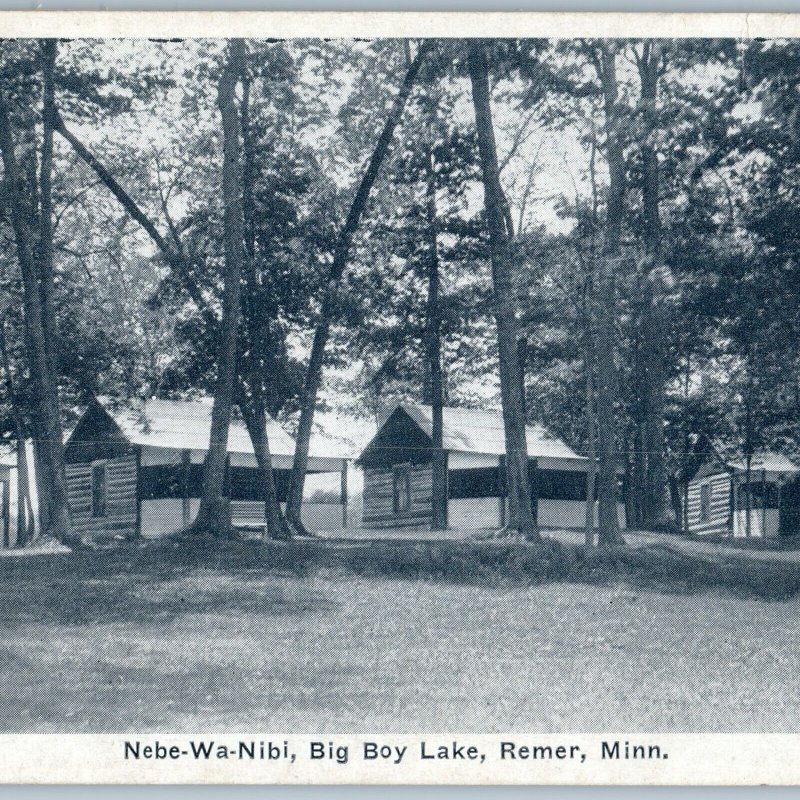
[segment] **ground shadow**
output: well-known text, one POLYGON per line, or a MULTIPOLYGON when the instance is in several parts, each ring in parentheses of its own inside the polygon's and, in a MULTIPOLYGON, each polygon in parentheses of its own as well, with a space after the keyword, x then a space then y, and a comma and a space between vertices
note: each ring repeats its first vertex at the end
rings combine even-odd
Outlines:
POLYGON ((255 542, 217 543, 190 545, 168 541, 127 546, 102 551, 83 550, 72 553, 1 559, 0 580, 5 588, 0 611, 0 623, 8 628, 22 624, 94 625, 125 621, 170 622, 181 614, 255 612, 267 615, 306 614, 332 610, 337 605, 319 592, 305 591, 298 597, 287 597, 279 583, 264 583, 263 577, 303 576, 310 569, 310 557, 301 544, 290 553, 284 548, 266 548, 255 542))
POLYGON ((340 549, 339 561, 358 574, 414 579, 437 580, 470 584, 489 584, 507 583, 529 585, 565 581, 601 585, 623 583, 637 589, 672 594, 695 594, 705 592, 719 592, 771 601, 788 600, 800 594, 800 567, 797 563, 755 559, 729 551, 716 554, 695 554, 661 544, 634 547, 620 546, 588 549, 581 545, 567 544, 549 538, 540 544, 483 542, 372 542, 340 549))

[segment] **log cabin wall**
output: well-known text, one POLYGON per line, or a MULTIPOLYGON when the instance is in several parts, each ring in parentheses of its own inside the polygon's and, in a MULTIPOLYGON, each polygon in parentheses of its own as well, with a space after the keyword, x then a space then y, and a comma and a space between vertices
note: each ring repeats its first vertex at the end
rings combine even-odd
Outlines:
POLYGON ((138 532, 137 469, 137 453, 130 453, 124 456, 90 463, 74 463, 66 465, 67 487, 74 532, 79 536, 91 539, 112 538, 118 536, 133 538, 138 532), (105 464, 105 482, 102 503, 93 502, 92 469, 100 464, 105 464))
POLYGON ((399 464, 392 467, 365 467, 363 498, 364 505, 363 520, 364 527, 375 528, 430 526, 432 521, 432 470, 430 464, 399 464), (396 481, 402 483, 405 479, 407 474, 408 500, 408 508, 396 508, 396 481))
POLYGON ((701 477, 691 480, 688 487, 687 522, 690 533, 722 536, 730 534, 731 510, 731 480, 728 474, 720 474, 701 477), (703 492, 707 492, 707 501, 702 500, 703 492), (707 502, 707 508, 703 508, 703 503, 707 502))

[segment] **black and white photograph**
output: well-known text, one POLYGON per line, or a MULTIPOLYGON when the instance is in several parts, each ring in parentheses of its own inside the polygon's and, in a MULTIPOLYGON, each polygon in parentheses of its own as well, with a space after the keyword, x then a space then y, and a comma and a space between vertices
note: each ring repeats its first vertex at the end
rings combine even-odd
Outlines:
POLYGON ((258 732, 294 764, 292 735, 319 737, 295 757, 344 764, 336 735, 377 736, 348 758, 467 760, 469 748, 449 733, 506 736, 485 758, 655 761, 668 758, 659 734, 796 734, 800 706, 800 37, 711 34, 687 17, 682 36, 651 35, 646 17, 614 36, 507 34, 453 35, 445 23, 422 35, 343 35, 286 36, 260 24, 244 37, 209 23, 200 35, 178 35, 150 19, 145 32, 85 36, 76 23, 63 35, 9 35, 0 16, 0 618, 0 734, 124 734, 119 757, 135 762, 163 734, 258 732), (609 733, 595 752, 556 754, 547 737, 609 733), (439 736, 401 753, 390 736, 439 736))

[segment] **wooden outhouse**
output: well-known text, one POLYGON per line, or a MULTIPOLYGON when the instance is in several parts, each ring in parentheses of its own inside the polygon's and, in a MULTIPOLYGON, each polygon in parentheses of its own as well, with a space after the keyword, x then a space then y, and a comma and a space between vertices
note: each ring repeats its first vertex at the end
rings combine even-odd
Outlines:
POLYGON ((747 536, 748 490, 750 497, 750 535, 754 537, 773 537, 798 533, 800 510, 800 468, 783 455, 765 451, 751 456, 748 485, 748 471, 745 459, 726 459, 716 453, 702 464, 688 485, 686 517, 688 533, 740 537, 747 536))
MULTIPOLYGON (((199 508, 203 469, 209 439, 212 403, 206 398, 195 400, 149 400, 141 406, 112 407, 98 401, 90 403, 64 446, 69 500, 75 533, 93 538, 102 536, 115 537, 156 536, 184 529, 192 522, 199 508)), ((249 435, 243 422, 234 417, 229 432, 226 488, 230 499, 234 525, 262 525, 264 517, 263 487, 249 435)), ((276 421, 269 419, 268 432, 279 499, 285 502, 295 443, 276 421)), ((346 500, 347 458, 322 449, 312 442, 308 473, 341 472, 342 500, 346 500)), ((329 503, 320 508, 303 503, 304 523, 311 529, 343 526, 343 506, 329 503)))
MULTIPOLYGON (((429 526, 432 518, 432 411, 431 406, 403 403, 394 408, 357 460, 364 473, 363 526, 369 528, 429 526)), ((443 444, 447 460, 447 514, 449 527, 464 529, 498 528, 507 521, 507 495, 505 483, 505 438, 502 412, 448 407, 444 409, 443 444)), ((586 514, 586 479, 590 461, 577 454, 562 441, 537 424, 526 428, 530 478, 535 513, 540 526, 583 528, 586 514)), ((620 525, 625 523, 624 503, 617 506, 620 525)))

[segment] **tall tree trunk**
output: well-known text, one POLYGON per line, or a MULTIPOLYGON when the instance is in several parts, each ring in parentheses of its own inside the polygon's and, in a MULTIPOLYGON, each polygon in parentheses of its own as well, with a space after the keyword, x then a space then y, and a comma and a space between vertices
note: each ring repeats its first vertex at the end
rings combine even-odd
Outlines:
POLYGON ((5 381, 10 404, 16 444, 17 472, 17 510, 16 547, 23 547, 35 537, 35 525, 30 491, 29 472, 26 445, 26 431, 23 413, 17 393, 5 336, 5 320, 0 320, 0 355, 5 375, 5 381))
POLYGON ((687 534, 689 533, 688 512, 689 485, 688 480, 685 480, 683 484, 682 503, 682 531, 687 534))
POLYGON ((667 480, 665 460, 664 415, 666 380, 664 337, 666 326, 663 291, 663 260, 659 203, 659 174, 658 159, 653 143, 657 127, 656 107, 658 82, 662 68, 662 44, 655 41, 645 43, 638 63, 641 86, 641 101, 644 126, 641 149, 642 161, 642 190, 644 221, 643 229, 646 259, 645 298, 643 325, 645 368, 644 374, 646 403, 644 417, 643 443, 646 454, 646 468, 644 494, 644 526, 651 529, 664 526, 668 520, 665 492, 667 480))
POLYGON ((751 518, 752 508, 752 457, 754 450, 753 444, 755 437, 753 427, 753 415, 752 411, 753 395, 753 384, 751 379, 747 389, 745 399, 746 404, 745 417, 745 493, 746 508, 745 531, 745 537, 750 538, 752 534, 751 518))
POLYGON ((589 261, 584 267, 584 282, 583 311, 584 333, 583 340, 585 383, 585 414, 588 466, 586 481, 586 491, 584 533, 585 544, 588 548, 594 546, 597 444, 596 439, 597 422, 596 411, 595 369, 596 365, 595 321, 596 317, 595 296, 598 279, 597 246, 598 214, 599 201, 596 171, 597 140, 595 128, 592 124, 590 147, 589 170, 591 193, 591 207, 589 249, 589 261))
POLYGON ((490 102, 488 65, 484 42, 472 39, 468 45, 468 59, 483 180, 485 208, 489 235, 493 283, 493 304, 498 336, 499 366, 505 435, 506 467, 510 505, 510 527, 530 540, 538 540, 540 536, 533 516, 528 464, 524 402, 518 354, 518 331, 512 282, 512 269, 509 237, 504 212, 504 198, 500 182, 490 102))
MULTIPOLYGON (((441 353, 440 274, 438 248, 438 224, 436 198, 436 180, 433 141, 433 118, 429 123, 429 138, 426 155, 426 230, 428 257, 427 267, 427 284, 426 327, 425 335, 430 385, 430 400, 432 412, 432 530, 443 530, 447 528, 448 479, 447 455, 443 448, 443 408, 444 404, 441 353)), ((435 117, 435 109, 430 116, 435 117)))
POLYGON ((626 436, 623 442, 623 449, 625 463, 624 484, 624 489, 622 499, 624 504, 626 519, 629 525, 634 528, 639 527, 637 502, 636 471, 636 445, 631 445, 626 436))
POLYGON ((291 532, 282 513, 274 476, 268 437, 265 406, 261 397, 252 397, 249 402, 241 403, 241 410, 253 445, 256 458, 261 473, 265 508, 265 521, 267 537, 277 540, 287 540, 291 538, 291 532))
MULTIPOLYGON (((52 370, 55 359, 52 350, 54 343, 46 333, 54 327, 51 308, 45 309, 41 287, 41 264, 37 259, 36 238, 32 230, 37 227, 36 211, 25 199, 21 177, 15 152, 9 109, 4 97, 0 94, 0 140, 4 169, 5 190, 22 278, 27 346, 34 393, 34 409, 36 448, 41 459, 40 486, 40 506, 44 513, 40 523, 42 534, 66 542, 71 541, 71 528, 63 460, 63 442, 56 377, 52 370)), ((53 52, 43 58, 45 77, 45 108, 52 106, 52 62, 53 52)), ((41 175, 48 180, 52 167, 51 158, 41 165, 41 175)), ((52 128, 45 123, 45 139, 52 138, 52 128)), ((40 222, 40 232, 49 227, 49 223, 40 222)))
POLYGON ((752 509, 752 474, 751 470, 752 460, 752 455, 749 451, 746 455, 745 486, 746 517, 745 522, 745 536, 749 539, 752 535, 752 523, 751 519, 752 509))
POLYGON ((244 233, 247 285, 246 307, 249 338, 249 366, 246 375, 241 375, 239 383, 240 395, 239 405, 251 440, 261 476, 265 508, 264 519, 267 537, 277 540, 289 540, 292 534, 280 506, 272 463, 267 426, 267 412, 264 398, 267 354, 271 352, 270 334, 262 277, 256 261, 255 203, 253 189, 256 175, 250 125, 250 79, 248 69, 245 68, 242 81, 241 122, 243 159, 242 184, 244 233))
POLYGON ((683 505, 679 483, 675 474, 671 473, 668 477, 668 488, 670 497, 670 501, 674 518, 674 523, 680 527, 683 516, 683 505))
POLYGON ((49 515, 49 473, 46 467, 47 454, 43 452, 45 437, 38 433, 37 411, 35 407, 32 414, 33 420, 33 427, 32 450, 34 467, 33 471, 37 492, 37 506, 39 521, 39 533, 41 537, 47 537, 46 531, 50 530, 49 515))
POLYGON ((236 85, 243 72, 245 57, 245 43, 241 38, 229 41, 227 59, 218 84, 218 104, 221 112, 224 146, 222 177, 224 244, 225 263, 221 326, 217 356, 217 371, 208 450, 204 465, 202 494, 198 514, 193 526, 194 530, 202 534, 224 535, 229 532, 231 523, 229 498, 225 496, 227 445, 236 378, 237 338, 240 313, 240 288, 243 264, 244 230, 241 183, 240 124, 235 93, 236 85))
MULTIPOLYGON (((688 513, 688 506, 689 484, 690 476, 688 472, 688 465, 690 457, 690 449, 691 445, 690 432, 689 427, 685 425, 683 439, 682 474, 681 473, 682 482, 682 511, 681 526, 683 533, 689 534, 688 513)), ((684 410, 688 409, 688 403, 690 394, 691 380, 691 354, 687 351, 683 379, 683 392, 684 410)), ((734 509, 734 519, 735 517, 735 507, 734 509)), ((733 492, 733 483, 731 491, 733 492)))
POLYGON ((630 480, 628 487, 633 513, 633 527, 641 528, 644 523, 646 496, 647 466, 647 454, 645 442, 645 424, 643 418, 643 403, 638 410, 640 418, 634 421, 634 429, 632 437, 632 446, 630 454, 631 469, 630 480))
POLYGON ((52 182, 54 119, 54 74, 57 40, 45 38, 42 42, 43 80, 43 135, 40 167, 39 198, 40 203, 38 256, 45 336, 54 346, 50 347, 48 353, 51 373, 55 375, 57 371, 56 325, 55 320, 54 297, 52 202, 52 182))
POLYGON ((621 135, 621 125, 616 74, 616 44, 607 40, 600 43, 601 76, 605 108, 606 156, 609 172, 609 185, 603 246, 599 273, 596 356, 597 374, 598 464, 599 546, 625 543, 619 531, 617 515, 617 454, 615 430, 617 379, 614 357, 615 318, 616 306, 614 274, 620 259, 625 173, 621 135))
POLYGON ((586 477, 586 494, 584 532, 586 546, 591 548, 594 544, 595 510, 595 499, 596 424, 595 407, 594 374, 593 317, 591 298, 591 283, 588 279, 584 297, 584 341, 585 419, 586 428, 588 465, 586 477))
POLYGON ((23 421, 20 419, 15 421, 17 476, 17 532, 16 547, 24 547, 36 538, 35 520, 30 489, 30 471, 28 463, 24 426, 19 425, 23 421))
POLYGON ((341 279, 348 262, 352 241, 366 207, 368 199, 419 71, 431 44, 423 43, 406 71, 405 76, 376 144, 351 205, 345 222, 338 235, 322 295, 320 308, 300 403, 300 417, 296 438, 295 452, 290 482, 286 516, 290 524, 300 531, 305 530, 301 520, 301 509, 315 409, 332 317, 338 296, 341 279))
MULTIPOLYGON (((643 443, 647 400, 646 394, 647 388, 644 373, 646 369, 644 351, 647 343, 642 340, 642 325, 643 313, 641 304, 633 304, 631 348, 631 363, 629 384, 630 398, 629 423, 626 432, 626 444, 624 448, 626 463, 626 474, 624 495, 627 525, 632 528, 641 528, 647 468, 647 454, 643 443)), ((636 280, 637 290, 642 291, 642 281, 636 280)))
POLYGON ((39 198, 40 205, 39 220, 38 265, 44 331, 47 344, 48 368, 51 379, 51 404, 55 420, 54 425, 59 435, 48 439, 49 463, 51 487, 50 492, 50 520, 53 536, 63 542, 71 537, 71 525, 63 450, 63 436, 60 418, 60 408, 57 390, 58 358, 58 345, 54 290, 52 197, 53 146, 54 126, 54 78, 57 39, 45 39, 42 43, 43 83, 43 136, 40 169, 39 198))

